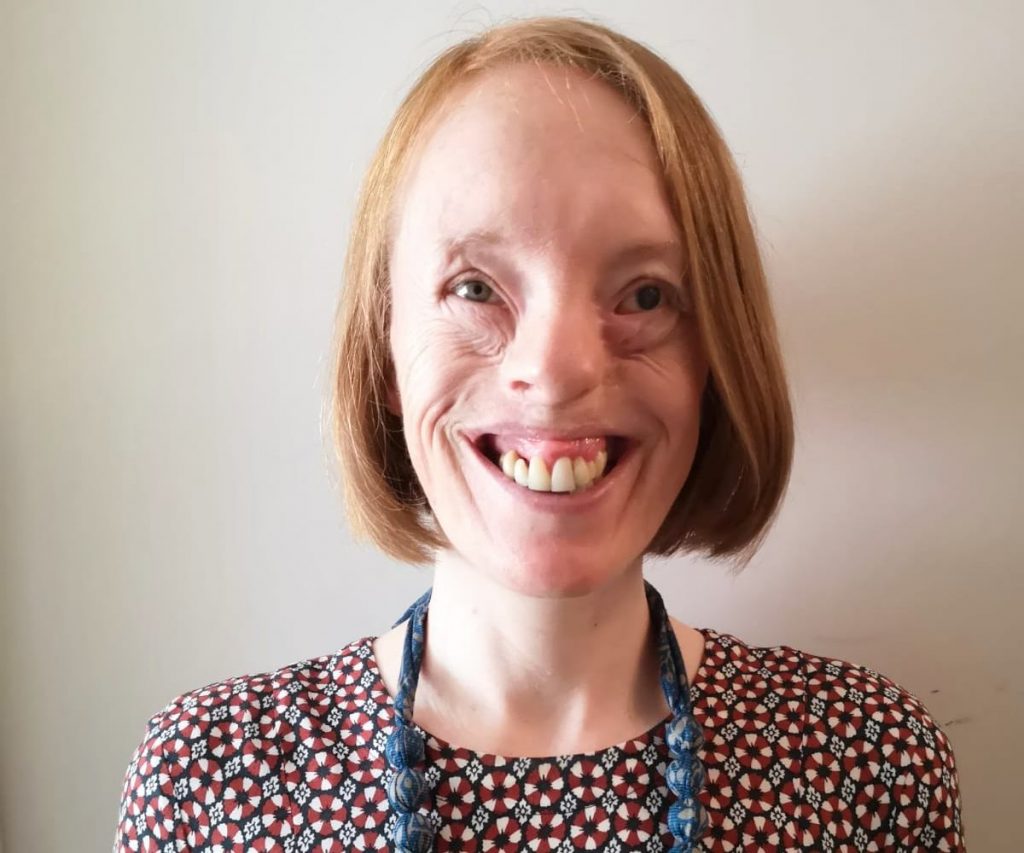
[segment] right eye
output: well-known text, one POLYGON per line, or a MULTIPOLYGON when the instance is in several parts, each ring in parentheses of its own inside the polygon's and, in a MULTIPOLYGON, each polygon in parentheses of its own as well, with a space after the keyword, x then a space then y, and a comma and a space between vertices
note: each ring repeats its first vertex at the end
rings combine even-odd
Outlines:
POLYGON ((464 299, 475 302, 484 303, 491 301, 490 297, 495 295, 492 287, 478 278, 468 278, 456 283, 452 288, 452 292, 464 299))

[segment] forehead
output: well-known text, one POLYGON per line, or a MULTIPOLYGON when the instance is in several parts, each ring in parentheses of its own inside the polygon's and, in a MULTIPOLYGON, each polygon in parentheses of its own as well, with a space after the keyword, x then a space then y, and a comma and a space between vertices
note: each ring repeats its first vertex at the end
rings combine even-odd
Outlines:
POLYGON ((441 249, 464 235, 487 230, 523 247, 550 248, 553 243, 570 252, 577 246, 625 239, 670 242, 678 239, 649 130, 642 118, 611 86, 573 69, 521 64, 491 70, 453 93, 420 142, 397 198, 393 231, 396 252, 441 249))

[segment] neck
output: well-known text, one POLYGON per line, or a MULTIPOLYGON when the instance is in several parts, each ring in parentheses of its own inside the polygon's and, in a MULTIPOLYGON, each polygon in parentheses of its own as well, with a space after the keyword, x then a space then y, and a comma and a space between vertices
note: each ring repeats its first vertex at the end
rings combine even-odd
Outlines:
POLYGON ((425 653, 413 716, 424 728, 459 745, 505 754, 559 754, 594 749, 641 734, 669 713, 658 680, 658 661, 643 581, 641 560, 600 588, 578 597, 537 598, 514 592, 494 582, 449 551, 437 560, 427 627, 425 653))

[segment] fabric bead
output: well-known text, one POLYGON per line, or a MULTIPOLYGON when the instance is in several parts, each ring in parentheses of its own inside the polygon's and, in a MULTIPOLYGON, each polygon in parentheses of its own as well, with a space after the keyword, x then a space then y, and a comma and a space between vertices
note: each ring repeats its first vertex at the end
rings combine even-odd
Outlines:
POLYGON ((699 727, 688 714, 684 716, 677 715, 668 725, 666 732, 666 742, 673 755, 677 756, 698 751, 704 746, 704 739, 699 727))
POLYGON ((388 798, 393 807, 402 812, 415 812, 426 798, 429 788, 426 778, 421 771, 406 768, 396 770, 388 785, 388 798))
POLYGON ((422 735, 414 729, 403 725, 395 728, 386 743, 385 752, 387 760, 390 766, 396 769, 415 768, 424 760, 425 746, 422 735))
POLYGON ((701 790, 700 780, 694 780, 694 767, 691 761, 677 759, 670 762, 666 769, 665 776, 666 782, 670 790, 678 796, 690 796, 701 790))
POLYGON ((410 853, 429 853, 433 843, 434 831, 428 819, 425 815, 418 813, 401 814, 396 821, 393 832, 393 839, 398 849, 410 853))
POLYGON ((703 766, 698 760, 694 760, 692 756, 685 756, 671 761, 666 769, 666 781, 671 791, 681 796, 686 795, 696 796, 703 789, 705 780, 703 766))
POLYGON ((685 798, 672 803, 669 808, 668 825, 673 836, 680 842, 688 842, 696 835, 697 813, 696 804, 693 798, 685 798))

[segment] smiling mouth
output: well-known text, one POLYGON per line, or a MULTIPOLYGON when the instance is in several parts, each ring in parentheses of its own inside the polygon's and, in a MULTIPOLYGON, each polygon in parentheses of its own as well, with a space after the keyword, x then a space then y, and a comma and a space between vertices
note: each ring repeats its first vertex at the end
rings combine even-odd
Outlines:
POLYGON ((520 442, 516 447, 502 448, 507 442, 497 435, 484 433, 473 442, 481 454, 495 466, 508 479, 522 487, 534 491, 569 494, 589 489, 611 472, 626 450, 629 440, 622 436, 606 436, 569 442, 553 442, 546 445, 524 445, 520 442))

